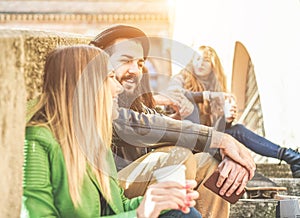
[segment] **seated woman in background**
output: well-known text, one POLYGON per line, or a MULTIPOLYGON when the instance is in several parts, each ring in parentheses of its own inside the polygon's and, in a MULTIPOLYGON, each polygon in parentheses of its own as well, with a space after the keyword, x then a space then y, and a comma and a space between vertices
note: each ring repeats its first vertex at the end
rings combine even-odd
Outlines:
POLYGON ((112 120, 118 116, 118 95, 123 89, 116 79, 113 71, 109 70, 108 57, 101 49, 85 45, 72 46, 57 48, 48 55, 45 65, 43 91, 37 103, 28 111, 32 116, 26 128, 26 134, 24 152, 23 183, 23 201, 21 217, 99 217, 113 215, 117 217, 202 217, 193 207, 195 203, 194 199, 198 197, 198 193, 192 190, 197 183, 193 180, 187 181, 185 187, 176 182, 162 182, 151 185, 146 192, 145 196, 128 199, 123 195, 123 191, 119 186, 117 179, 117 174, 110 147, 112 135, 112 120), (182 192, 182 188, 187 190, 186 197, 182 192), (169 210, 161 215, 162 210, 169 210))
POLYGON ((300 154, 293 149, 281 147, 265 138, 258 135, 251 131, 241 124, 231 125, 237 115, 237 108, 235 100, 232 95, 227 93, 226 78, 220 59, 214 49, 208 46, 199 46, 199 54, 195 55, 185 68, 181 70, 179 74, 175 75, 172 79, 169 88, 177 91, 178 87, 182 88, 186 91, 186 95, 195 105, 193 113, 184 119, 190 120, 193 122, 199 122, 205 125, 214 126, 220 131, 224 131, 235 138, 240 142, 253 151, 263 156, 275 158, 286 161, 290 166, 293 177, 300 178, 300 154), (228 116, 224 116, 224 102, 228 100, 231 105, 228 116))

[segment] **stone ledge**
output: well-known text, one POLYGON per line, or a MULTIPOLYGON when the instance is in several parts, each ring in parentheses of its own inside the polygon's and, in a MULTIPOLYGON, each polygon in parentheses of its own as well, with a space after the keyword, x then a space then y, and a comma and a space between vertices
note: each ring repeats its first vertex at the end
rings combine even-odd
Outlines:
MULTIPOLYGON (((45 58, 49 51, 59 46, 78 44, 88 44, 91 38, 82 35, 69 33, 56 32, 35 30, 19 29, 2 29, 0 32, 0 40, 7 38, 10 38, 11 44, 6 46, 10 46, 12 51, 15 53, 21 52, 22 59, 17 60, 17 65, 14 69, 20 73, 24 74, 25 83, 26 91, 27 97, 26 95, 27 100, 36 97, 40 93, 41 89, 43 74, 43 67, 45 62, 45 58)), ((5 64, 7 60, 0 60, 5 64)))
MULTIPOLYGON (((240 217, 245 218, 249 217, 262 218, 274 218, 276 214, 276 207, 278 200, 274 199, 240 199, 235 205, 231 205, 230 214, 230 218, 238 218, 240 217)), ((300 179, 288 178, 269 178, 280 186, 287 187, 287 192, 279 192, 279 195, 283 195, 287 198, 296 198, 300 199, 300 179)))
POLYGON ((261 163, 256 165, 257 169, 256 171, 263 174, 265 176, 271 178, 292 178, 292 176, 289 165, 285 163, 279 164, 275 164, 267 163, 265 164, 261 163))
POLYGON ((269 178, 273 181, 279 186, 287 187, 287 195, 298 196, 300 196, 300 178, 269 178))
POLYGON ((232 205, 231 206, 230 213, 229 217, 232 218, 254 218, 275 218, 276 214, 276 206, 278 201, 277 200, 269 199, 240 199, 236 204, 232 205))
POLYGON ((0 206, 0 217, 19 217, 22 197, 22 176, 23 154, 24 135, 25 123, 26 99, 34 97, 41 91, 41 86, 43 74, 43 70, 45 58, 49 51, 58 46, 77 44, 87 44, 89 39, 79 35, 55 32, 40 31, 13 29, 1 29, 0 34, 0 48, 1 46, 0 60, 0 148, 1 154, 5 154, 0 166, 0 173, 1 177, 0 182, 0 206))

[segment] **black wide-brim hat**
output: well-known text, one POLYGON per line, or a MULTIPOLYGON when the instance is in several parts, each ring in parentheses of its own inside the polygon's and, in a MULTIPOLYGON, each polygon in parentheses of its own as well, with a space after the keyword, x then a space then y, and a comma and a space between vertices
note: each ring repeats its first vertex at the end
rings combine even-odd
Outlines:
POLYGON ((126 38, 131 39, 133 38, 141 42, 143 49, 144 53, 144 57, 147 57, 149 52, 149 41, 148 37, 143 31, 136 27, 127 25, 119 24, 111 26, 110 27, 104 30, 93 39, 90 43, 102 49, 104 49, 111 45, 113 41, 119 38, 126 38))

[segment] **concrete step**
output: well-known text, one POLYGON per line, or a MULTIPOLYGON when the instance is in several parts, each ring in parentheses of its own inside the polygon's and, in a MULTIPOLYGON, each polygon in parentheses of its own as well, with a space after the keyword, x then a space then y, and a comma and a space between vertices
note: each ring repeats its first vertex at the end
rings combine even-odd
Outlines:
MULTIPOLYGON (((235 205, 231 205, 230 214, 230 218, 249 218, 247 217, 256 218, 276 218, 276 206, 279 200, 273 199, 240 199, 235 205)), ((257 164, 257 172, 258 172, 269 178, 279 186, 287 187, 287 191, 278 192, 280 195, 289 196, 294 196, 299 199, 300 197, 300 178, 293 178, 288 164, 257 164)))
POLYGON ((300 196, 300 178, 292 178, 292 174, 290 170, 290 166, 287 164, 257 164, 257 169, 256 171, 262 174, 270 179, 274 182, 279 186, 287 187, 287 193, 285 194, 291 195, 300 196))
POLYGON ((264 163, 255 164, 257 168, 256 171, 262 174, 267 177, 272 178, 292 178, 292 174, 290 169, 290 165, 286 164, 287 163, 275 164, 268 163, 262 164, 264 163))
MULTIPOLYGON (((275 218, 276 216, 276 207, 278 204, 279 200, 271 199, 240 199, 236 204, 232 205, 231 206, 229 218, 275 218)), ((292 207, 293 204, 289 203, 290 204, 288 208, 284 208, 289 212, 295 213, 293 217, 299 217, 300 206, 299 198, 293 198, 297 200, 298 200, 298 208, 292 207)), ((285 199, 282 203, 286 202, 289 200, 294 201, 290 199, 285 199)), ((291 218, 291 216, 287 216, 285 217, 290 217, 291 218)))
POLYGON ((231 205, 229 218, 275 218, 276 216, 276 210, 277 200, 269 199, 241 199, 235 204, 231 205))
POLYGON ((279 186, 282 186, 287 188, 287 190, 286 194, 289 195, 296 196, 300 196, 300 178, 269 178, 279 186))
MULTIPOLYGON (((230 210, 230 218, 249 218, 247 217, 256 218, 275 218, 276 212, 276 207, 278 200, 274 199, 242 199, 247 197, 246 193, 244 195, 236 204, 232 204, 230 210)), ((288 196, 290 194, 289 193, 285 191, 281 191, 277 194, 284 196, 288 196)), ((291 178, 290 178, 288 180, 295 180, 291 178)), ((286 180, 285 184, 289 183, 286 180)))

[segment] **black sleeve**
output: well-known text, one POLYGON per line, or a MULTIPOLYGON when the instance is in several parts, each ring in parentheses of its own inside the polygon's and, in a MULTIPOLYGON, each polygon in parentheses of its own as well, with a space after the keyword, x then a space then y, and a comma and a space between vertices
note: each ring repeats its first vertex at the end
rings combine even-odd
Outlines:
POLYGON ((120 108, 119 111, 119 116, 113 123, 115 133, 120 139, 133 146, 142 147, 152 146, 161 143, 168 143, 188 148, 193 151, 197 152, 201 152, 210 145, 212 132, 212 128, 187 121, 176 120, 159 114, 150 114, 138 113, 128 109, 120 108))

